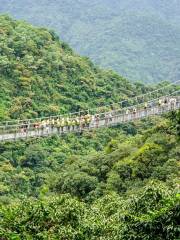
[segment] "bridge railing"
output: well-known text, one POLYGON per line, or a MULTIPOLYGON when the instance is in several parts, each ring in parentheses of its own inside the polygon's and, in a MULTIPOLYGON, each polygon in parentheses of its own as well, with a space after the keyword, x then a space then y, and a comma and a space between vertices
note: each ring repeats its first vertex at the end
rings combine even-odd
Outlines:
MULTIPOLYGON (((134 115, 133 111, 128 114, 114 115, 114 116, 111 121, 109 118, 107 122, 105 118, 100 118, 99 122, 93 121, 90 124, 83 127, 82 126, 70 127, 67 126, 62 129, 61 129, 57 127, 52 127, 36 129, 32 128, 25 132, 17 131, 18 132, 14 131, 15 130, 14 128, 11 132, 7 131, 4 135, 0 134, 0 141, 12 140, 28 138, 35 137, 39 137, 57 134, 59 135, 64 134, 71 132, 75 132, 88 131, 94 128, 98 128, 112 126, 125 122, 132 121, 157 114, 161 114, 169 111, 172 110, 180 109, 180 98, 178 98, 176 104, 176 106, 171 106, 166 104, 165 106, 157 106, 157 105, 151 108, 150 107, 145 110, 144 108, 138 110, 134 115)), ((18 127, 17 125, 17 129, 19 129, 18 127)))
MULTIPOLYGON (((134 116, 135 119, 139 114, 144 112, 144 115, 149 114, 153 115, 157 114, 162 113, 166 110, 173 110, 173 106, 171 106, 169 101, 166 105, 159 106, 158 104, 158 100, 160 99, 155 99, 148 102, 148 105, 145 110, 145 108, 144 103, 142 103, 122 109, 122 108, 117 109, 106 112, 102 112, 98 113, 99 119, 99 121, 106 121, 107 118, 111 118, 108 116, 111 115, 111 116, 114 121, 118 118, 125 119, 129 119, 130 116, 134 116), (136 110, 136 116, 133 112, 134 107, 136 110), (127 111, 128 109, 129 113, 127 114, 126 110, 127 111)), ((13 134, 29 132, 43 130, 44 126, 40 126, 36 129, 35 122, 30 122, 29 120, 29 122, 17 124, 8 125, 0 126, 0 135, 13 134)), ((180 96, 173 96, 173 98, 176 98, 177 104, 178 105, 180 101, 180 96)), ((175 95, 180 92, 178 91, 177 91, 173 94, 175 95)), ((52 128, 52 126, 50 123, 49 127, 52 128)), ((94 119, 94 124, 96 124, 95 121, 94 119)))
POLYGON ((25 132, 15 132, 7 133, 3 135, 0 135, 0 141, 13 140, 25 138, 36 137, 49 136, 47 135, 59 134, 57 135, 65 134, 71 132, 77 132, 86 131, 90 130, 94 128, 98 128, 112 126, 116 125, 120 123, 131 121, 133 121, 137 119, 142 119, 142 118, 157 114, 161 114, 166 112, 172 110, 180 109, 180 99, 177 99, 176 106, 171 106, 166 104, 165 106, 157 106, 157 105, 152 108, 150 108, 150 107, 145 110, 144 108, 138 110, 135 115, 132 111, 128 114, 114 115, 114 116, 111 121, 109 118, 107 122, 105 118, 102 118, 99 122, 93 121, 87 126, 81 127, 83 126, 69 127, 67 126, 63 128, 63 130, 56 127, 52 127, 36 129, 29 130, 25 132))
POLYGON ((0 126, 19 125, 21 125, 25 123, 32 124, 33 124, 39 121, 51 119, 58 118, 72 117, 71 118, 75 117, 89 113, 93 115, 97 113, 101 114, 102 112, 106 112, 112 110, 112 111, 116 111, 119 109, 124 109, 128 107, 134 106, 144 102, 147 102, 153 99, 158 99, 161 97, 166 96, 170 96, 175 89, 180 89, 180 86, 177 84, 180 84, 180 80, 178 80, 170 84, 160 87, 160 88, 147 93, 132 97, 129 101, 129 99, 121 101, 121 102, 109 104, 102 106, 96 107, 92 109, 83 110, 76 112, 64 114, 59 115, 55 116, 41 117, 33 119, 10 120, 8 121, 0 122, 0 126))

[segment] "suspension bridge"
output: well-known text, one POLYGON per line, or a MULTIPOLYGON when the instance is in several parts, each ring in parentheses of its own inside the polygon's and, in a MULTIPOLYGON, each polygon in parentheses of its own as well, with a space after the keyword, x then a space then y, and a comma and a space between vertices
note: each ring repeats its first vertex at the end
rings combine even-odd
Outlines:
POLYGON ((149 117, 156 115, 160 115, 171 111, 175 111, 180 109, 180 87, 179 89, 180 80, 175 82, 157 89, 148 93, 133 97, 129 100, 125 100, 118 103, 115 103, 95 108, 68 114, 48 117, 31 119, 19 120, 15 120, 0 122, 0 142, 5 141, 9 141, 21 139, 27 139, 35 137, 44 137, 52 135, 59 135, 66 134, 71 132, 75 132, 90 131, 97 128, 108 127, 149 117), (62 119, 67 119, 67 118, 71 120, 79 118, 79 125, 70 125, 66 124, 62 126, 57 124, 62 119), (90 117, 88 123, 81 123, 82 117, 88 115, 90 117))

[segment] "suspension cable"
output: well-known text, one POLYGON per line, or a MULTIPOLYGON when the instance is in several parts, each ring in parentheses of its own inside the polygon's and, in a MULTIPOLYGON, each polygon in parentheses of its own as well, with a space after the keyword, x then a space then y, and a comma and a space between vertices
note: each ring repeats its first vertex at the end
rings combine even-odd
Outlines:
MULTIPOLYGON (((174 85, 175 85, 174 87, 180 86, 177 84, 180 84, 180 80, 175 81, 165 86, 163 86, 160 88, 159 88, 147 93, 138 95, 126 100, 123 100, 119 102, 110 104, 107 104, 84 110, 81 110, 77 112, 73 112, 65 114, 51 116, 47 117, 43 117, 28 119, 20 119, 22 120, 15 119, 13 120, 0 122, 0 126, 8 125, 15 122, 19 123, 20 122, 27 122, 44 120, 54 118, 60 118, 68 116, 79 115, 82 111, 83 113, 88 112, 97 112, 96 110, 102 109, 108 107, 110 108, 111 107, 115 105, 121 105, 123 109, 124 108, 130 107, 132 105, 124 107, 123 108, 123 103, 126 103, 131 100, 136 100, 139 98, 143 98, 144 100, 144 97, 149 95, 153 95, 153 93, 156 93, 160 91, 170 87, 174 85)), ((12 125, 14 125, 13 123, 12 125)))

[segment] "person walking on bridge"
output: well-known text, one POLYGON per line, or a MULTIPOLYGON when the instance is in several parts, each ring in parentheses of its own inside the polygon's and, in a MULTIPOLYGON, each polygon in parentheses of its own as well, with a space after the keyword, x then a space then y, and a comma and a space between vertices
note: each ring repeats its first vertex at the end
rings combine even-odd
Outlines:
POLYGON ((75 129, 76 124, 76 120, 73 118, 71 122, 72 126, 72 131, 76 130, 75 129))
POLYGON ((40 126, 42 133, 43 133, 46 128, 46 120, 43 119, 40 124, 40 126))
POLYGON ((177 101, 176 98, 171 98, 169 102, 170 106, 171 111, 172 110, 175 110, 176 108, 177 101))
POLYGON ((95 116, 95 120, 96 128, 100 127, 99 126, 100 117, 99 114, 96 114, 95 116))
POLYGON ((68 131, 72 130, 71 129, 71 126, 72 122, 70 118, 68 116, 66 119, 66 126, 68 131))
POLYGON ((50 121, 51 128, 52 132, 55 126, 55 119, 53 117, 50 121))
POLYGON ((134 106, 133 111, 133 118, 135 118, 137 113, 137 110, 134 106))
POLYGON ((105 113, 105 119, 104 117, 105 121, 105 126, 107 126, 109 121, 109 117, 107 113, 105 113))
POLYGON ((76 128, 79 129, 80 125, 80 118, 78 117, 75 118, 76 128))
POLYGON ((80 129, 83 130, 85 126, 85 124, 86 122, 84 117, 85 116, 81 115, 80 120, 80 129))
POLYGON ((60 121, 60 127, 61 133, 63 133, 65 125, 65 119, 63 117, 60 121))
POLYGON ((128 121, 130 120, 130 112, 128 108, 127 108, 125 112, 125 119, 123 120, 128 121))
POLYGON ((60 131, 61 123, 59 117, 56 121, 56 125, 58 133, 60 133, 60 131))
POLYGON ((163 110, 163 106, 164 104, 162 99, 160 98, 158 101, 158 114, 160 111, 160 114, 163 110))
POLYGON ((158 104, 161 108, 163 102, 161 98, 158 100, 158 104))
POLYGON ((148 107, 148 103, 146 101, 144 104, 144 112, 143 110, 141 115, 143 116, 141 117, 147 116, 148 107))
POLYGON ((148 107, 148 103, 146 101, 144 104, 144 108, 146 111, 148 107))
POLYGON ((90 114, 88 113, 89 114, 85 115, 85 118, 84 116, 86 126, 89 127, 92 119, 90 114))

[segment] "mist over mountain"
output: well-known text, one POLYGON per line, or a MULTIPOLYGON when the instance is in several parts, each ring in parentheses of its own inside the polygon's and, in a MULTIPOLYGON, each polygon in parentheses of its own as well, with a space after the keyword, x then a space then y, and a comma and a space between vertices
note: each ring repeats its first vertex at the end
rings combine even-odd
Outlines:
POLYGON ((79 53, 83 55, 88 56, 96 63, 105 68, 111 68, 123 75, 131 80, 138 80, 148 82, 156 82, 162 80, 175 80, 179 78, 180 74, 180 26, 179 28, 180 19, 179 15, 180 9, 180 2, 175 0, 170 2, 161 0, 156 1, 152 0, 135 1, 129 0, 112 1, 108 0, 78 1, 70 0, 66 1, 60 0, 55 0, 51 1, 45 0, 41 1, 20 0, 8 1, 0 0, 0 12, 4 13, 8 13, 20 19, 25 19, 36 25, 45 26, 55 29, 59 34, 61 38, 67 42, 79 53))
POLYGON ((105 68, 110 68, 118 72, 131 80, 135 80, 149 82, 155 82, 163 80, 169 80, 174 81, 180 77, 180 15, 180 2, 177 0, 168 1, 162 0, 95 0, 90 1, 86 0, 50 0, 0 0, 0 12, 13 15, 16 19, 24 19, 36 25, 45 26, 56 30, 62 39, 70 44, 76 51, 82 55, 88 56, 96 63, 105 68))

